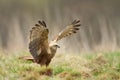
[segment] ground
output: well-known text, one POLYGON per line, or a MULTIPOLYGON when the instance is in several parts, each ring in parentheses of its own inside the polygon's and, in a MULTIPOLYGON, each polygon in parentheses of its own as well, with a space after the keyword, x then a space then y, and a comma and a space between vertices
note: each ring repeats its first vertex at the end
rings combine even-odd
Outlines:
POLYGON ((120 52, 114 52, 100 53, 82 54, 68 54, 70 53, 64 54, 57 54, 52 60, 49 66, 49 67, 46 68, 45 66, 41 67, 41 66, 35 63, 29 62, 31 61, 26 61, 18 59, 18 57, 28 55, 30 55, 29 52, 22 52, 24 53, 10 54, 12 55, 8 54, 8 55, 1 53, 0 56, 0 80, 120 80, 120 52))

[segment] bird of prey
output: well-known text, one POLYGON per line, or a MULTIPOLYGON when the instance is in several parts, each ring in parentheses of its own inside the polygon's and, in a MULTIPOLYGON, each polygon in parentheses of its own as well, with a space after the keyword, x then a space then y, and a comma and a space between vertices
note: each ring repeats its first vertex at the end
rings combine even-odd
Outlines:
POLYGON ((36 23, 35 25, 30 31, 30 37, 29 50, 35 62, 41 65, 41 66, 46 65, 44 66, 48 66, 51 61, 51 60, 54 56, 57 50, 57 48, 61 48, 60 47, 57 42, 63 38, 73 34, 74 33, 76 33, 79 28, 81 24, 80 25, 80 20, 74 20, 73 22, 58 34, 52 41, 48 42, 48 35, 49 31, 47 27, 45 22, 43 21, 38 21, 37 25, 36 23))

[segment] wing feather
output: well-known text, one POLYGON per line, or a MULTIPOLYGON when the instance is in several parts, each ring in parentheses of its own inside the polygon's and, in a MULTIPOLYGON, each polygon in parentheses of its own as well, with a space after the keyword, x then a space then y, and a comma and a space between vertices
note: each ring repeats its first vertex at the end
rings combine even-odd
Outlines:
POLYGON ((38 23, 34 25, 36 26, 31 29, 33 30, 30 30, 30 37, 29 50, 32 55, 34 58, 34 59, 38 59, 37 58, 41 53, 41 52, 43 49, 48 50, 45 48, 47 48, 49 44, 48 43, 48 34, 49 32, 47 28, 46 29, 46 25, 44 21, 38 21, 38 23))
POLYGON ((80 20, 75 20, 71 23, 72 24, 68 26, 62 31, 57 35, 58 36, 54 38, 54 41, 56 41, 60 40, 65 37, 73 34, 77 32, 78 29, 79 31, 80 25, 81 27, 80 20))

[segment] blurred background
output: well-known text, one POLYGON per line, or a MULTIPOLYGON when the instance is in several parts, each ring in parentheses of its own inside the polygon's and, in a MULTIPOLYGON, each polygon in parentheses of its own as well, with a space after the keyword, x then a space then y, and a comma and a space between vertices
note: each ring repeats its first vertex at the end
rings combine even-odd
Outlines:
POLYGON ((9 52, 15 52, 28 51, 29 37, 29 31, 34 25, 38 20, 44 20, 46 23, 50 31, 49 37, 49 41, 50 40, 63 29, 68 25, 75 19, 80 19, 82 25, 80 31, 76 34, 60 41, 59 43, 62 47, 58 50, 60 54, 61 53, 80 53, 84 52, 101 51, 114 51, 119 50, 120 44, 120 1, 118 0, 0 0, 0 51, 9 52))

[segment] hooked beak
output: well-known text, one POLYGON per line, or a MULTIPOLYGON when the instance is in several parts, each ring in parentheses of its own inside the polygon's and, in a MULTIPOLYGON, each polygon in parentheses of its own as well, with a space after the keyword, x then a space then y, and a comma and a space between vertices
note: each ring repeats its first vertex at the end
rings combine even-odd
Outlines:
POLYGON ((59 44, 58 46, 57 44, 57 48, 60 48, 59 44))

